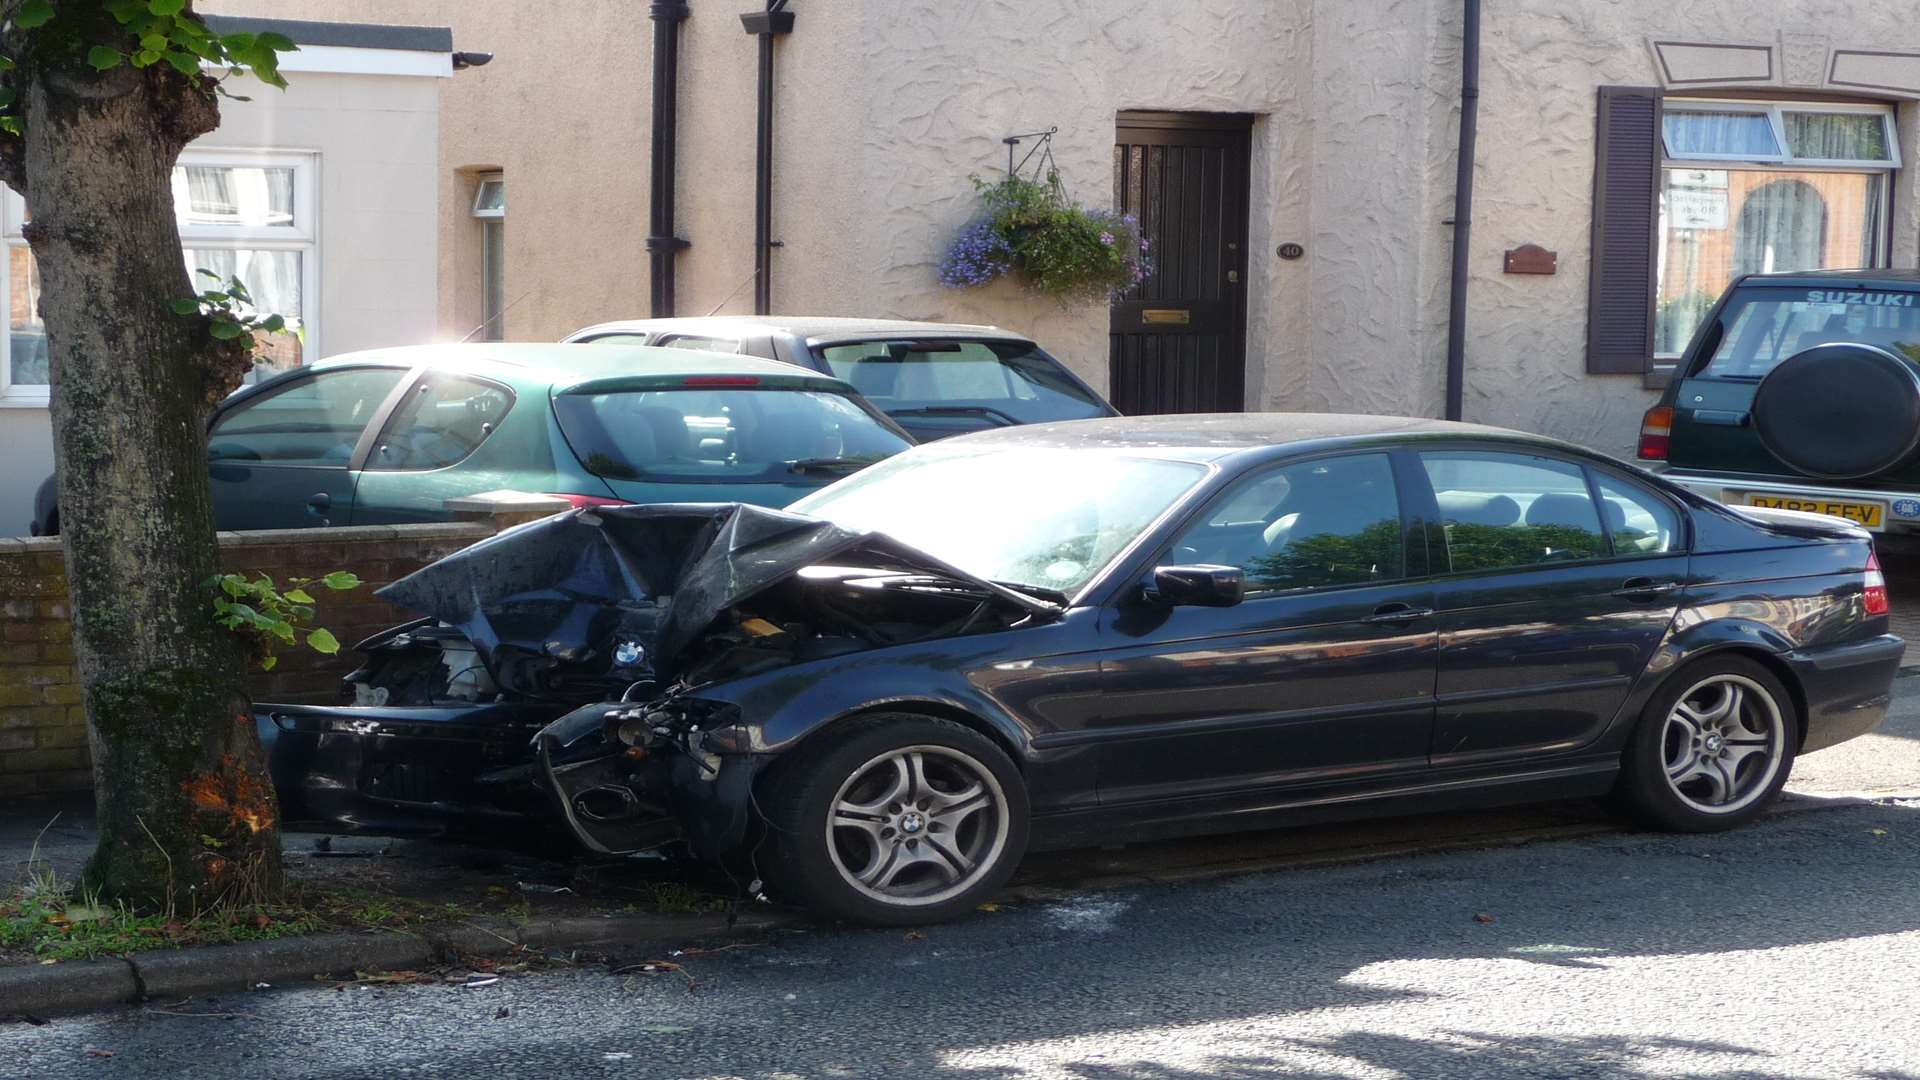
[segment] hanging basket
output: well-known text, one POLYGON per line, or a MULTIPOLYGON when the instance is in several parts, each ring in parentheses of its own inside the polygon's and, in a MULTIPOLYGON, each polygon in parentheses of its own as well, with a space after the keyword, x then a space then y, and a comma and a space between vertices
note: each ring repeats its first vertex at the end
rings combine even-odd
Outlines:
POLYGON ((954 237, 938 269, 942 283, 951 288, 975 288, 1009 274, 1025 288, 1067 302, 1108 301, 1143 281, 1151 272, 1147 242, 1140 237, 1137 222, 1130 216, 1079 206, 1066 196, 1057 173, 1049 171, 1043 182, 1011 175, 994 182, 973 180, 982 204, 981 214, 954 237))

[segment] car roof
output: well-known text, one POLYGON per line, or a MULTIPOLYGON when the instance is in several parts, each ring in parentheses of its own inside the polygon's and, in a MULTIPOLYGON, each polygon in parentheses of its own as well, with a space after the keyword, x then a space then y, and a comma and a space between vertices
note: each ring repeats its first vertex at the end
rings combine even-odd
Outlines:
POLYGON ((367 363, 444 368, 516 381, 569 387, 592 381, 618 380, 650 383, 703 375, 755 377, 764 380, 778 380, 780 385, 812 385, 844 391, 847 385, 831 377, 785 363, 735 354, 629 345, 534 343, 462 343, 396 347, 335 355, 313 365, 314 369, 367 363))
POLYGON ((1743 285, 1805 285, 1825 287, 1847 287, 1864 288, 1879 285, 1888 285, 1900 288, 1920 287, 1920 269, 1845 269, 1798 271, 1748 275, 1737 283, 1743 285))
POLYGON ((761 316, 728 315, 610 321, 576 330, 569 338, 589 333, 646 332, 673 331, 747 339, 782 332, 803 338, 870 338, 909 335, 919 337, 982 337, 1026 341, 1031 338, 991 325, 826 316, 769 315, 761 316))
POLYGON ((1264 412, 1258 413, 1189 414, 1100 418, 1000 428, 955 437, 935 445, 982 446, 997 444, 1120 452, 1199 461, 1216 461, 1248 451, 1390 441, 1409 436, 1470 438, 1521 442, 1537 447, 1586 453, 1579 448, 1551 439, 1491 426, 1412 417, 1351 414, 1264 412))

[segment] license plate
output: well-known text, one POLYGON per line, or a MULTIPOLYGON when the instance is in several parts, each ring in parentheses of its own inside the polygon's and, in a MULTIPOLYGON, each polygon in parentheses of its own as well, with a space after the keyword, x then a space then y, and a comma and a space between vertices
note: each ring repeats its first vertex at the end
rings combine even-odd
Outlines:
POLYGON ((1886 507, 1884 503, 1875 502, 1831 500, 1812 497, 1747 494, 1744 502, 1751 506, 1819 513, 1846 519, 1872 530, 1877 531, 1884 529, 1886 507))

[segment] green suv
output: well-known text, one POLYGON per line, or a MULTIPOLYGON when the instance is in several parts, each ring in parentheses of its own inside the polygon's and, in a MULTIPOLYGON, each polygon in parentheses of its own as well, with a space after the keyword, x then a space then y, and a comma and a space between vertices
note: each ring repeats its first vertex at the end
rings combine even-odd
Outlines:
POLYGON ((1736 281, 1695 334, 1661 399, 1644 417, 1637 456, 1667 478, 1724 503, 1824 513, 1854 521, 1875 533, 1881 549, 1920 554, 1920 272, 1909 270, 1848 270, 1754 275, 1736 281))
MULTIPOLYGON (((217 524, 225 530, 446 520, 445 500, 497 489, 556 494, 574 503, 746 502, 774 508, 911 445, 908 435, 840 380, 772 361, 683 350, 556 344, 465 344, 400 348, 343 355, 243 388, 224 401, 208 428, 209 462, 217 524)), ((60 527, 51 476, 35 502, 34 533, 52 536, 60 527)))

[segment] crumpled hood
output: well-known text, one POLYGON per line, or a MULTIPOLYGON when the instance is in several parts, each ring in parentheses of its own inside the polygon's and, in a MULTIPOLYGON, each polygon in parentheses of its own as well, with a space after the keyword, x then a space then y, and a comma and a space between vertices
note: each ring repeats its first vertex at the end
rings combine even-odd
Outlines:
POLYGON ((1057 615, 1059 607, 976 577, 926 553, 881 534, 850 531, 821 519, 739 503, 638 505, 574 510, 520 526, 461 550, 377 591, 380 598, 459 628, 498 675, 495 659, 504 647, 565 659, 613 656, 625 642, 640 645, 642 656, 613 661, 664 682, 677 675, 682 654, 727 610, 813 565, 828 564, 893 572, 930 573, 970 584, 1044 617, 1057 615))

